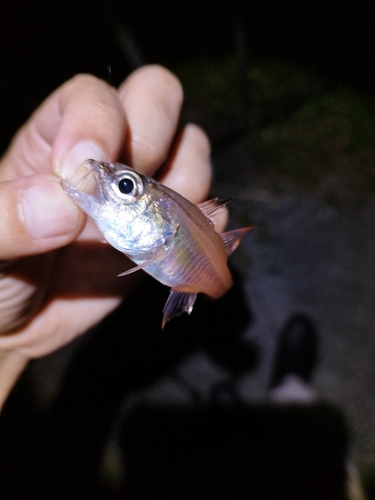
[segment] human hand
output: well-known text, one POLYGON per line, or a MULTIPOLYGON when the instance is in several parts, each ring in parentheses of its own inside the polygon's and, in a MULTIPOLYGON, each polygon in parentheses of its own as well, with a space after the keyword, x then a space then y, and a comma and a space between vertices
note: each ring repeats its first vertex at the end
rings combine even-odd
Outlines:
POLYGON ((170 72, 159 66, 146 66, 131 74, 117 90, 92 76, 80 75, 61 86, 40 106, 18 133, 0 163, 0 223, 2 243, 0 249, 0 406, 29 359, 45 355, 59 348, 90 328, 116 307, 132 288, 138 274, 122 279, 116 275, 131 266, 123 255, 101 241, 102 237, 92 222, 72 202, 62 190, 59 177, 69 179, 84 160, 91 158, 112 162, 119 161, 159 180, 196 204, 208 195, 211 178, 208 140, 202 130, 189 124, 175 137, 183 95, 180 83, 170 72))

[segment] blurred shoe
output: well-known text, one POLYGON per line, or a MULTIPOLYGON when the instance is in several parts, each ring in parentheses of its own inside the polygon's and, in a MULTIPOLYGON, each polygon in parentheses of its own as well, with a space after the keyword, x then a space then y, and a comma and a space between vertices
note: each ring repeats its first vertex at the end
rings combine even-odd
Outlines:
POLYGON ((296 314, 289 318, 279 335, 278 347, 276 353, 274 368, 269 386, 269 390, 281 385, 286 378, 292 376, 293 379, 298 378, 305 384, 309 382, 317 360, 317 335, 312 320, 307 316, 303 314, 296 314))
POLYGON ((281 384, 270 389, 267 394, 268 400, 274 404, 279 404, 283 405, 290 404, 307 404, 317 402, 319 399, 319 395, 315 389, 298 376, 293 374, 287 374, 282 380, 281 384))

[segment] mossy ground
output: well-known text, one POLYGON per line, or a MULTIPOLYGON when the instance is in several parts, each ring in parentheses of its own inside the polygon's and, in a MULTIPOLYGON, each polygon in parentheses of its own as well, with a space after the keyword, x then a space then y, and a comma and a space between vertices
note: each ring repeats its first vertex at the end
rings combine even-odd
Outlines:
POLYGON ((288 61, 259 56, 246 66, 242 80, 235 60, 232 56, 213 61, 212 57, 193 60, 175 69, 184 86, 186 94, 185 118, 196 121, 209 129, 223 123, 230 127, 235 120, 243 120, 246 112, 248 125, 244 143, 254 161, 251 166, 257 173, 261 173, 273 189, 282 189, 286 185, 311 192, 336 205, 362 203, 375 189, 375 108, 373 99, 340 82, 332 82, 311 70, 296 65, 288 61))

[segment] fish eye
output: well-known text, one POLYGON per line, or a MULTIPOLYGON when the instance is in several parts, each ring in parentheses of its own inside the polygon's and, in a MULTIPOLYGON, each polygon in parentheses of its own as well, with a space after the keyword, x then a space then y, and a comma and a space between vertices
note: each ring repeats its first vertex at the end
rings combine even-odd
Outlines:
POLYGON ((141 176, 134 172, 123 171, 118 173, 115 180, 112 185, 112 187, 117 197, 118 197, 125 201, 132 201, 136 198, 142 195, 144 186, 141 176))
POLYGON ((134 189, 134 183, 132 179, 128 178, 124 178, 119 181, 118 186, 119 191, 123 194, 127 194, 125 195, 131 194, 134 189))

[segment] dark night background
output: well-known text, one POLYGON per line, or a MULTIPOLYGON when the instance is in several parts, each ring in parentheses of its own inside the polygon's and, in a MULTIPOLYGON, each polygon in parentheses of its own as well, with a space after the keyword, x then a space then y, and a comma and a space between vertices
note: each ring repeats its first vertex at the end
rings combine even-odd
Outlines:
POLYGON ((3 0, 1 4, 0 57, 2 77, 2 142, 4 146, 18 124, 17 120, 26 118, 36 105, 65 80, 79 72, 89 72, 108 80, 108 65, 112 66, 112 82, 118 85, 130 70, 132 62, 126 61, 116 39, 116 25, 128 30, 141 49, 145 61, 171 65, 202 53, 227 54, 233 51, 233 28, 236 21, 243 24, 250 55, 261 53, 276 55, 286 55, 293 60, 313 66, 330 77, 343 79, 373 93, 374 33, 373 21, 375 12, 374 2, 335 0, 307 2, 293 1, 248 1, 216 2, 192 0, 188 2, 176 2, 169 0, 154 2, 143 0, 122 2, 114 0, 105 2, 80 0, 33 2, 3 0))
MULTIPOLYGON (((34 2, 2 0, 0 16, 0 147, 3 152, 16 130, 50 92, 77 73, 88 72, 117 85, 140 63, 160 63, 172 68, 203 54, 207 58, 224 58, 236 51, 236 30, 240 27, 245 39, 247 58, 267 56, 284 58, 314 70, 333 85, 338 82, 370 95, 374 95, 374 37, 375 5, 372 1, 319 0, 308 2, 293 0, 278 2, 270 0, 218 2, 206 0, 175 1, 115 0, 38 1, 34 2)), ((27 370, 5 407, 0 428, 0 497, 6 499, 123 498, 123 484, 113 490, 104 488, 97 475, 103 448, 124 399, 175 368, 190 353, 201 348, 236 381, 244 372, 256 371, 261 354, 255 344, 241 342, 241 333, 252 320, 253 311, 245 301, 241 273, 236 272, 236 287, 221 301, 214 304, 198 303, 191 318, 179 318, 162 339, 155 335, 166 293, 165 288, 148 281, 132 298, 128 309, 116 311, 75 351, 63 383, 48 410, 41 411, 34 402, 30 375, 27 370), (145 319, 137 293, 152 304, 145 319), (121 333, 125 316, 127 324, 127 336, 121 333)), ((128 498, 174 498, 246 498, 250 489, 258 499, 277 498, 344 498, 344 466, 348 440, 344 417, 328 404, 317 405, 312 414, 303 409, 272 411, 268 407, 235 405, 233 411, 221 408, 217 413, 213 396, 213 405, 205 410, 194 404, 189 414, 174 408, 141 408, 130 417, 120 436, 120 446, 128 452, 129 474, 135 489, 128 498), (186 492, 178 491, 186 470, 195 478, 186 492), (217 485, 218 490, 202 491, 200 473, 217 485), (164 445, 168 458, 159 469, 155 468, 161 459, 157 451, 164 445), (218 480, 229 470, 233 473, 233 484, 218 480), (167 494, 163 488, 170 479, 171 489, 167 494), (226 433, 228 428, 237 428, 237 434, 226 433)), ((200 397, 191 389, 193 403, 200 397)))

